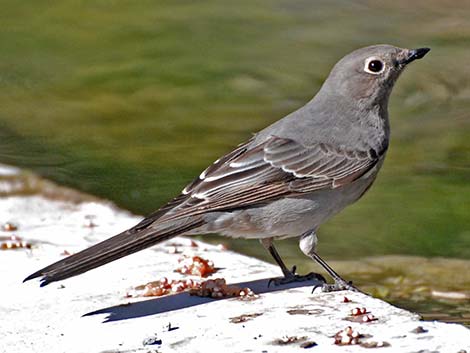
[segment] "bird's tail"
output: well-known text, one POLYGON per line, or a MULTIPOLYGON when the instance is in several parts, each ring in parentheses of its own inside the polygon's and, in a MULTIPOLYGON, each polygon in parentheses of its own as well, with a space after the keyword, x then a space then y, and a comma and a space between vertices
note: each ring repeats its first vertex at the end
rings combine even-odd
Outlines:
POLYGON ((203 224, 202 219, 189 219, 188 221, 167 227, 157 229, 148 227, 143 229, 135 230, 135 228, 130 229, 84 250, 52 264, 32 274, 23 280, 26 281, 42 276, 41 283, 42 287, 52 282, 62 280, 85 272, 120 258, 154 245, 163 241, 184 233, 203 224))

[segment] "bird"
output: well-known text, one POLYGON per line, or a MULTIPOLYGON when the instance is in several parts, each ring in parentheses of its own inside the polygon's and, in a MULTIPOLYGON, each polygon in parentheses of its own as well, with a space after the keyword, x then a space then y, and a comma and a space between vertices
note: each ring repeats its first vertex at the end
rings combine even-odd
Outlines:
POLYGON ((346 281, 317 254, 317 231, 322 224, 346 207, 361 198, 373 183, 384 161, 389 144, 390 128, 388 113, 388 101, 395 82, 408 64, 425 56, 431 48, 405 49, 386 44, 380 44, 361 48, 351 52, 337 62, 315 96, 303 106, 255 134, 249 139, 218 159, 183 189, 180 194, 132 227, 110 238, 43 268, 25 278, 24 282, 40 276, 41 286, 78 275, 176 236, 214 233, 235 238, 258 239, 278 264, 283 274, 276 284, 315 278, 321 279, 322 291, 358 290, 350 281, 346 281), (302 252, 321 266, 334 280, 333 284, 327 283, 323 276, 313 272, 304 276, 296 274, 296 268, 288 269, 274 246, 274 241, 297 236, 302 252))

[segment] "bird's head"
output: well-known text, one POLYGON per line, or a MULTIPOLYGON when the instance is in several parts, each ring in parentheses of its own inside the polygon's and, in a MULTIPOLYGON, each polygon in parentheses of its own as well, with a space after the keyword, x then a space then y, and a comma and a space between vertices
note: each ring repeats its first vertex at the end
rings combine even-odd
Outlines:
POLYGON ((423 57, 429 52, 430 48, 408 49, 399 48, 389 45, 375 45, 356 50, 342 58, 333 68, 322 89, 327 91, 327 94, 335 96, 339 95, 358 102, 362 105, 370 107, 370 105, 385 104, 388 102, 388 98, 396 81, 400 74, 408 64, 415 60, 423 57))

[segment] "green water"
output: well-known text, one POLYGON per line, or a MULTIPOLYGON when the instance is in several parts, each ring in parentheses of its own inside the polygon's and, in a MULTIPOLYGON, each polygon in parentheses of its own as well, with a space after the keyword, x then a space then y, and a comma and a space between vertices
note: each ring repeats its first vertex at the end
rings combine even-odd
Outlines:
MULTIPOLYGON (((426 58, 410 66, 400 79, 391 98, 392 143, 385 164, 375 185, 364 198, 321 228, 319 251, 328 259, 354 259, 391 254, 470 259, 470 8, 469 2, 411 1, 254 1, 80 1, 44 2, 3 0, 0 20, 0 161, 30 169, 60 183, 115 201, 118 205, 142 214, 151 212, 177 193, 208 164, 258 130, 304 104, 318 89, 331 67, 341 56, 358 47, 379 43, 388 43, 405 47, 429 46, 433 49, 426 58)), ((311 270, 313 265, 300 254, 295 240, 285 240, 279 249, 289 264, 297 263, 301 270, 311 270)), ((232 241, 218 238, 237 250, 267 259, 261 247, 246 241, 232 241)))

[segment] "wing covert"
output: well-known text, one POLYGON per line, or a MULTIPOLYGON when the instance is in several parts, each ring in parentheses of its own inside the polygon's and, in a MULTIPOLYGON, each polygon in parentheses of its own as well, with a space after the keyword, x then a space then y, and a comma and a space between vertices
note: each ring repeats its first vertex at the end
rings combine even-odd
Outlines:
POLYGON ((230 153, 215 162, 183 190, 184 199, 177 205, 165 214, 162 219, 172 219, 214 211, 233 210, 255 206, 286 196, 293 196, 318 190, 337 188, 352 182, 369 171, 378 161, 381 157, 374 151, 363 151, 342 149, 322 143, 315 144, 307 147, 291 139, 271 136, 264 141, 255 145, 253 138, 230 153))

